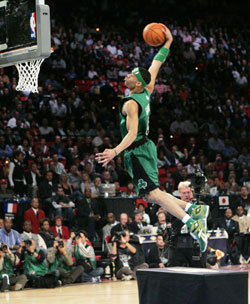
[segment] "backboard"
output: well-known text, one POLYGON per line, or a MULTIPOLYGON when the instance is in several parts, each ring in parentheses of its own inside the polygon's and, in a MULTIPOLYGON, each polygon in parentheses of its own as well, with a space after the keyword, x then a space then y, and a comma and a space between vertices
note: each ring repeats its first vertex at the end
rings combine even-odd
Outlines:
POLYGON ((48 5, 45 5, 44 0, 0 0, 0 67, 4 67, 27 61, 34 59, 50 57, 51 52, 50 16, 50 10, 48 5))

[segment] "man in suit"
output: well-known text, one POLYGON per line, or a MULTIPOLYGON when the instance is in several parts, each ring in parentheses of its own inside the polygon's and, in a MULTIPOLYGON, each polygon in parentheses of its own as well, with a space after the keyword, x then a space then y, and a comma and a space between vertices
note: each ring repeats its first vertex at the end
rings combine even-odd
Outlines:
POLYGON ((156 244, 150 248, 147 259, 147 263, 149 264, 149 268, 163 268, 167 266, 168 258, 168 248, 164 240, 163 235, 159 234, 156 239, 156 244))
POLYGON ((97 200, 92 198, 92 193, 90 188, 86 188, 84 192, 84 197, 83 199, 78 201, 77 206, 77 221, 79 228, 83 228, 87 226, 88 237, 91 242, 93 242, 95 236, 96 228, 101 228, 103 222, 102 222, 99 210, 97 200))
POLYGON ((144 229, 147 225, 147 223, 143 222, 143 213, 138 208, 134 213, 134 220, 130 225, 130 231, 134 233, 135 234, 143 234, 144 230, 144 229))
POLYGON ((51 227, 51 231, 57 236, 61 239, 68 240, 69 238, 69 230, 67 226, 63 226, 62 223, 62 217, 60 216, 55 216, 54 221, 55 219, 55 226, 51 227))
POLYGON ((51 171, 47 171, 46 173, 45 180, 41 181, 39 184, 39 191, 42 202, 42 208, 45 212, 48 217, 49 215, 50 211, 51 213, 52 204, 51 206, 52 201, 52 197, 56 195, 57 189, 57 185, 53 180, 53 172, 51 171))
POLYGON ((111 237, 113 237, 114 236, 116 232, 124 231, 125 230, 129 230, 130 226, 128 222, 128 215, 125 213, 121 213, 120 216, 120 223, 119 223, 111 229, 111 237))
POLYGON ((238 237, 240 231, 238 222, 232 219, 232 211, 230 208, 226 209, 224 218, 220 218, 216 219, 214 225, 213 224, 213 229, 219 228, 224 229, 227 231, 228 235, 227 246, 228 254, 228 258, 230 258, 234 265, 235 264, 239 263, 239 253, 237 241, 237 235, 238 237))
POLYGON ((41 180, 42 175, 41 174, 37 167, 37 165, 36 163, 32 163, 28 172, 25 173, 25 178, 27 185, 27 194, 29 198, 37 197, 38 191, 38 186, 41 180))
POLYGON ((40 230, 40 219, 41 221, 44 217, 45 219, 45 214, 43 210, 39 209, 39 202, 38 198, 33 198, 31 202, 31 208, 24 212, 24 220, 26 221, 30 221, 32 226, 32 233, 38 234, 40 230))

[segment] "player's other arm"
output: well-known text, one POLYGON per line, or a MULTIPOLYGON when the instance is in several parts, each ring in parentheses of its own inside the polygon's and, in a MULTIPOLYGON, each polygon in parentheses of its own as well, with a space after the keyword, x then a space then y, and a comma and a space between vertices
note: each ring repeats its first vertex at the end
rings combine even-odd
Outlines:
POLYGON ((107 165, 115 156, 119 154, 124 150, 128 148, 134 141, 136 139, 138 130, 139 112, 139 107, 137 103, 133 100, 131 99, 124 103, 122 110, 122 114, 127 116, 126 117, 126 125, 128 132, 119 145, 118 145, 113 149, 105 149, 105 151, 101 153, 97 153, 96 158, 98 162, 103 164, 103 166, 107 165))
MULTIPOLYGON (((148 69, 151 75, 151 79, 150 83, 146 87, 150 94, 153 92, 156 79, 157 76, 160 68, 164 62, 159 61, 161 60, 153 59, 152 63, 149 69, 148 69)), ((170 49, 173 39, 172 35, 169 29, 167 27, 166 31, 164 31, 166 37, 166 41, 164 45, 163 44, 163 48, 170 49)), ((158 54, 161 53, 161 50, 160 50, 158 54)))

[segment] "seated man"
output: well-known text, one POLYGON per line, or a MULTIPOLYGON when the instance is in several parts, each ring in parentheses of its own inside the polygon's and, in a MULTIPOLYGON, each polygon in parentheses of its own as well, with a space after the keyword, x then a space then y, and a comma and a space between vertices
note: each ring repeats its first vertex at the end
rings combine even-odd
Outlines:
POLYGON ((27 281, 27 279, 26 275, 22 274, 23 275, 15 275, 14 269, 20 261, 17 255, 14 255, 8 246, 2 247, 2 244, 0 244, 0 291, 8 291, 11 287, 11 290, 16 290, 14 291, 20 290, 24 288, 27 281))
POLYGON ((167 266, 168 258, 168 253, 167 246, 162 235, 158 234, 156 240, 156 244, 152 247, 151 247, 149 252, 148 254, 147 261, 149 265, 149 268, 162 268, 167 266))
POLYGON ((143 221, 143 215, 142 211, 141 211, 137 209, 134 213, 135 214, 134 219, 134 220, 130 225, 130 231, 131 231, 135 234, 142 234, 144 233, 144 229, 147 225, 148 224, 143 221))
POLYGON ((7 245, 12 250, 17 250, 19 247, 21 242, 21 238, 19 233, 16 230, 12 229, 13 223, 12 219, 7 218, 5 219, 4 220, 4 228, 0 229, 0 243, 7 245))
POLYGON ((48 248, 49 248, 53 247, 54 243, 54 241, 59 239, 59 238, 55 236, 55 235, 50 229, 50 224, 48 219, 46 218, 42 220, 41 221, 40 226, 41 224, 41 229, 39 233, 39 234, 43 239, 47 247, 48 248))
POLYGON ((47 250, 47 247, 42 237, 38 234, 36 234, 32 233, 32 229, 31 222, 26 220, 23 225, 23 233, 21 235, 21 240, 25 242, 25 241, 34 239, 33 240, 36 242, 36 247, 42 249, 47 250))
POLYGON ((8 181, 5 179, 1 179, 0 182, 0 194, 1 198, 9 198, 10 196, 14 196, 15 194, 13 190, 8 188, 8 181))
POLYGON ((148 264, 144 263, 144 257, 143 253, 134 246, 130 244, 130 235, 128 230, 124 230, 124 235, 119 236, 115 236, 112 238, 113 244, 111 255, 112 258, 115 262, 115 269, 117 278, 123 280, 127 280, 136 279, 136 269, 144 269, 148 268, 148 264))
POLYGON ((117 232, 125 230, 129 230, 130 226, 128 222, 128 215, 125 213, 121 213, 120 216, 120 223, 119 223, 113 227, 112 226, 111 233, 112 238, 116 233, 117 232))
POLYGON ((59 239, 68 240, 69 238, 69 230, 67 226, 62 226, 62 218, 61 216, 57 216, 54 218, 55 222, 55 226, 51 227, 51 230, 57 237, 58 235, 59 239))
MULTIPOLYGON (((119 223, 118 220, 117 222, 113 213, 108 213, 106 218, 108 223, 102 228, 103 236, 103 237, 104 242, 108 236, 111 236, 111 229, 119 223)), ((107 245, 108 252, 111 252, 112 248, 112 244, 110 243, 105 244, 107 245)))
POLYGON ((81 231, 77 237, 76 238, 76 244, 75 248, 76 249, 72 248, 72 242, 70 239, 67 243, 67 246, 71 246, 71 251, 73 250, 75 254, 75 258, 76 262, 77 265, 81 265, 84 267, 84 271, 82 274, 82 278, 83 282, 101 282, 101 276, 104 272, 103 268, 99 267, 97 267, 96 259, 94 250, 92 246, 88 244, 87 239, 87 234, 85 231, 81 231))
POLYGON ((75 207, 75 204, 71 201, 69 199, 64 193, 64 192, 63 188, 59 188, 58 186, 56 197, 55 195, 52 199, 52 204, 54 208, 54 212, 55 216, 59 216, 68 221, 69 223, 69 227, 73 227, 74 225, 74 218, 73 207, 75 207))
POLYGON ((70 250, 66 250, 65 244, 64 241, 60 240, 61 241, 55 241, 54 244, 53 248, 50 248, 47 255, 47 259, 49 264, 48 266, 48 270, 49 272, 56 271, 57 273, 58 279, 61 280, 63 285, 67 284, 71 284, 73 283, 81 276, 84 271, 84 267, 80 265, 75 267, 74 269, 70 269, 73 265, 72 252, 71 254, 70 250))
POLYGON ((24 220, 27 221, 31 222, 32 228, 32 233, 37 234, 39 233, 40 229, 40 222, 44 217, 45 219, 45 214, 43 210, 39 209, 39 202, 38 198, 33 198, 31 201, 31 208, 25 211, 24 216, 24 220))

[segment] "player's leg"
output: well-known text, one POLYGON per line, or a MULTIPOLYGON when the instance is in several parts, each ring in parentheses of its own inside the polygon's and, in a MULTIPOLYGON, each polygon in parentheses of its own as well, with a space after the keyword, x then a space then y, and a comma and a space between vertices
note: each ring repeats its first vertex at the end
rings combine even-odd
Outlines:
POLYGON ((195 220, 187 213, 181 208, 179 204, 176 203, 176 198, 173 196, 160 190, 161 189, 157 188, 148 193, 146 197, 151 201, 153 201, 161 206, 165 209, 171 214, 179 219, 188 226, 191 236, 198 241, 202 252, 206 251, 207 243, 207 236, 206 234, 207 230, 207 226, 206 219, 201 219, 195 220))

